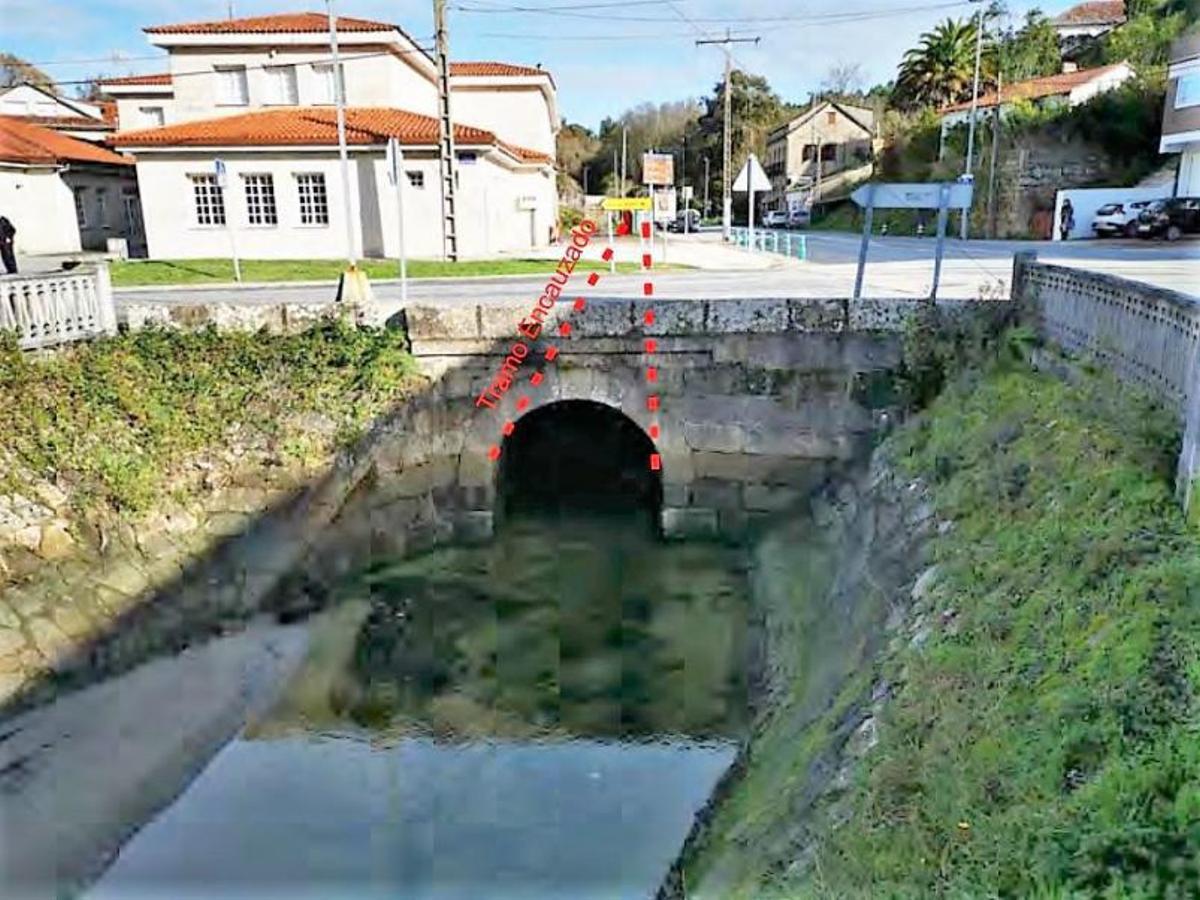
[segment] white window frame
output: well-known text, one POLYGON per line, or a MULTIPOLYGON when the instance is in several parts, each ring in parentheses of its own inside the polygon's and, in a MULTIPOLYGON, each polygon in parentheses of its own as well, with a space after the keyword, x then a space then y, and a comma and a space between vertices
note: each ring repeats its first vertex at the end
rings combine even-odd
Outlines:
POLYGON ((1200 71, 1188 71, 1180 74, 1177 80, 1174 104, 1174 109, 1181 109, 1200 106, 1200 71))
POLYGON ((138 106, 138 114, 144 118, 150 118, 155 120, 151 127, 163 127, 165 124, 165 108, 160 105, 155 106, 138 106))
POLYGON ((299 99, 298 78, 295 64, 264 65, 264 72, 268 86, 267 105, 290 106, 298 105, 299 99))
POLYGON ((216 65, 214 70, 218 77, 217 106, 249 106, 249 89, 246 65, 216 65), (236 96, 232 96, 229 90, 231 86, 236 86, 236 96))
POLYGON ((214 173, 197 173, 188 175, 192 188, 192 204, 194 225, 201 228, 223 228, 227 224, 227 213, 223 190, 218 183, 214 173))
POLYGON ((279 223, 277 199, 274 188, 273 176, 269 173, 246 173, 241 176, 242 182, 247 227, 256 228, 267 228, 276 227, 279 223))
MULTIPOLYGON (((337 80, 334 73, 334 67, 332 62, 318 62, 311 65, 315 83, 313 105, 335 105, 337 96, 337 80)), ((342 69, 343 86, 345 82, 345 70, 343 64, 342 69)))
POLYGON ((323 228, 329 226, 329 201, 327 185, 324 173, 314 172, 295 173, 299 213, 299 223, 301 227, 323 228))

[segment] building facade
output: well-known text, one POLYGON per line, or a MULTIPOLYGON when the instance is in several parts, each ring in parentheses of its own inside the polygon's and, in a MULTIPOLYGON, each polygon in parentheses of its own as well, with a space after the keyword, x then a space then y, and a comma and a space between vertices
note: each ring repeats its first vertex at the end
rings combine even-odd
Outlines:
POLYGON ((768 135, 764 167, 773 187, 764 202, 768 209, 788 209, 789 200, 807 207, 813 203, 845 195, 850 185, 869 177, 872 171, 875 148, 875 123, 873 110, 832 101, 824 101, 816 104, 799 116, 776 128, 768 135))
MULTIPOLYGON (((169 72, 107 80, 102 86, 117 101, 119 130, 114 143, 137 156, 150 257, 191 258, 229 255, 232 244, 246 258, 335 258, 348 255, 397 256, 403 206, 406 253, 414 257, 438 257, 443 249, 438 137, 436 69, 433 59, 396 25, 346 17, 338 18, 339 55, 344 83, 349 164, 345 179, 339 161, 335 107, 336 85, 325 15, 291 14, 147 28, 151 42, 169 51, 169 72), (385 150, 390 139, 398 141, 405 156, 400 191, 390 183, 385 150)), ((455 127, 458 249, 461 255, 477 257, 548 245, 558 222, 553 150, 559 123, 554 79, 540 68, 493 62, 471 62, 451 66, 451 117, 455 127)))
POLYGON ((1160 148, 1161 153, 1180 153, 1175 192, 1177 196, 1200 197, 1200 30, 1195 30, 1172 45, 1160 148))

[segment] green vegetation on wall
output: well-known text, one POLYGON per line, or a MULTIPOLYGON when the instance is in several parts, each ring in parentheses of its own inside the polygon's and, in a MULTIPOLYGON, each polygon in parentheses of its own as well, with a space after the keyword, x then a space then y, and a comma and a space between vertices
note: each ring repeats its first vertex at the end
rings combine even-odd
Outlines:
POLYGON ((193 472, 187 466, 198 454, 227 452, 233 443, 268 442, 284 460, 324 451, 323 444, 350 439, 416 383, 415 367, 402 331, 360 330, 338 322, 329 322, 300 334, 146 330, 84 344, 49 355, 33 356, 19 351, 11 334, 0 334, 0 432, 4 458, 2 493, 27 491, 36 480, 54 483, 81 511, 109 509, 119 511, 144 511, 170 491, 183 489, 193 472))
MULTIPOLYGON (((757 835, 753 841, 725 845, 742 860, 738 886, 719 895, 754 897, 1192 897, 1200 894, 1200 547, 1174 500, 1172 480, 1178 433, 1174 419, 1099 376, 1071 384, 1010 364, 962 376, 919 418, 904 428, 887 445, 903 476, 930 484, 938 518, 954 523, 931 540, 938 573, 916 611, 917 619, 880 659, 873 677, 890 686, 891 697, 876 718, 878 742, 858 763, 848 786, 805 822, 787 815, 828 778, 805 762, 835 727, 849 693, 864 690, 852 680, 827 717, 791 740, 795 761, 779 763, 777 775, 757 771, 753 751, 747 781, 758 800, 735 787, 731 806, 740 816, 726 835, 757 835), (815 835, 802 853, 795 836, 815 835)), ((769 721, 761 740, 766 747, 788 721, 769 721)))

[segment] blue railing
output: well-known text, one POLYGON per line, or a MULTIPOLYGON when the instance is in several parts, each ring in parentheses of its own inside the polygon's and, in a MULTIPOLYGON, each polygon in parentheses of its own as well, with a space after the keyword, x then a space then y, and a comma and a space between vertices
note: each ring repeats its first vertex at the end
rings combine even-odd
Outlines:
MULTIPOLYGON (((754 250, 776 253, 801 260, 807 259, 807 248, 806 235, 785 231, 757 228, 754 232, 754 250)), ((731 240, 739 246, 749 249, 749 229, 741 227, 731 227, 731 240)))

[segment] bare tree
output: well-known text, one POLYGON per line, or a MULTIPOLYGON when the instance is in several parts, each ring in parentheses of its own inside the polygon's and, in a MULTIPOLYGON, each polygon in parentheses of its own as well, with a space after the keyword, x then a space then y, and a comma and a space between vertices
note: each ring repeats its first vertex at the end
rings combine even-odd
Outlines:
POLYGON ((823 96, 831 96, 835 97, 857 95, 863 91, 865 80, 861 64, 848 62, 834 63, 827 71, 825 76, 820 85, 820 91, 823 96))

